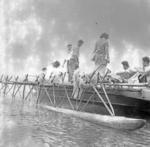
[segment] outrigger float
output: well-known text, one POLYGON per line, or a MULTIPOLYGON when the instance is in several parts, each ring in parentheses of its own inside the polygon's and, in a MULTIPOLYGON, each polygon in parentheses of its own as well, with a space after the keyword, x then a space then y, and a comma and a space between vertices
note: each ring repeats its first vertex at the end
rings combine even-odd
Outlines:
POLYGON ((42 82, 37 75, 36 80, 29 80, 30 75, 26 75, 24 79, 20 80, 18 76, 13 79, 13 77, 6 76, 5 78, 2 74, 0 81, 1 85, 0 92, 4 94, 4 95, 11 94, 13 100, 15 100, 17 96, 21 97, 23 102, 26 101, 33 101, 39 106, 45 109, 52 111, 58 112, 80 118, 93 123, 117 129, 126 130, 135 130, 141 128, 146 124, 146 120, 138 118, 130 118, 133 117, 137 114, 141 115, 141 114, 150 112, 150 89, 146 83, 142 84, 120 84, 100 83, 97 85, 93 85, 89 84, 84 86, 81 93, 80 93, 78 98, 73 98, 73 84, 57 83, 52 82, 50 77, 47 81, 43 76, 42 82))

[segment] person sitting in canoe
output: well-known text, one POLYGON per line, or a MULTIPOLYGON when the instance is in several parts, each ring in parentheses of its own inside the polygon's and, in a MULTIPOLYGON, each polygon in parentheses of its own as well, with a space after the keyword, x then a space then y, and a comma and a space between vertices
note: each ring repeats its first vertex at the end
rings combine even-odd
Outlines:
POLYGON ((71 57, 69 61, 70 71, 69 75, 70 73, 70 79, 72 80, 70 80, 72 83, 74 71, 79 68, 79 59, 80 49, 84 42, 83 40, 79 40, 77 43, 77 47, 73 48, 71 57))
POLYGON ((66 63, 66 67, 68 76, 68 80, 70 83, 72 79, 71 78, 71 69, 70 60, 72 53, 72 44, 68 44, 67 47, 67 57, 64 61, 63 66, 63 68, 66 63))
POLYGON ((102 79, 103 79, 104 75, 105 76, 108 63, 110 62, 109 53, 109 41, 108 43, 109 35, 106 33, 102 33, 99 38, 96 42, 95 47, 93 54, 93 56, 92 60, 95 64, 95 69, 93 73, 95 73, 91 76, 96 76, 97 78, 97 74, 99 74, 99 78, 102 79))
POLYGON ((128 80, 129 83, 142 83, 149 82, 150 80, 150 61, 149 57, 143 57, 142 60, 142 66, 144 67, 140 68, 136 68, 136 73, 129 79, 128 80))
POLYGON ((53 67, 50 80, 52 84, 53 83, 62 83, 64 79, 64 75, 60 68, 60 62, 56 60, 57 61, 52 62, 52 67, 53 67))
POLYGON ((47 71, 47 69, 48 68, 44 67, 41 69, 41 72, 39 76, 39 81, 42 82, 45 80, 46 75, 47 71))
POLYGON ((124 71, 116 73, 116 75, 118 75, 119 76, 121 81, 124 82, 128 82, 128 79, 132 77, 135 73, 132 69, 131 71, 128 61, 122 61, 121 64, 122 62, 123 69, 124 71))
POLYGON ((144 57, 142 58, 143 66, 143 71, 139 77, 139 81, 142 83, 143 82, 150 82, 150 58, 148 57, 144 57))

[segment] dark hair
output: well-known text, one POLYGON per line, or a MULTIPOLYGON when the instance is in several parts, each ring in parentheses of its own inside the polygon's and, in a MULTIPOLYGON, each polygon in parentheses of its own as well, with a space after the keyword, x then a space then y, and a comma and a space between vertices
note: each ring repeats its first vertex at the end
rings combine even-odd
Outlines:
POLYGON ((58 61, 54 61, 52 64, 53 67, 58 68, 60 66, 60 62, 58 61))
POLYGON ((78 40, 78 44, 79 43, 83 44, 85 42, 82 40, 78 40))
POLYGON ((122 63, 121 61, 122 65, 124 65, 129 67, 129 65, 128 61, 122 61, 122 63))
POLYGON ((144 63, 145 62, 150 63, 150 58, 146 56, 147 57, 143 57, 142 59, 144 63))
POLYGON ((72 45, 72 44, 68 44, 67 47, 73 46, 72 45))
POLYGON ((48 68, 44 67, 43 66, 42 71, 46 71, 47 69, 48 68))
POLYGON ((106 33, 102 33, 100 36, 100 38, 110 39, 109 38, 109 34, 106 33))

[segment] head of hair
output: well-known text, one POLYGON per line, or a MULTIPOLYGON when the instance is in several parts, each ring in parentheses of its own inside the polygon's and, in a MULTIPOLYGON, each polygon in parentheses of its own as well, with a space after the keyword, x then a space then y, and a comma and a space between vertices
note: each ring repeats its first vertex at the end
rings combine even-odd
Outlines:
POLYGON ((72 45, 73 44, 68 44, 67 47, 71 47, 72 45))
POLYGON ((122 63, 121 61, 122 65, 129 67, 129 65, 128 61, 122 61, 122 63))
POLYGON ((42 71, 46 71, 47 69, 48 68, 44 67, 43 66, 42 71))
POLYGON ((52 65, 54 68, 58 68, 60 66, 60 62, 58 61, 54 61, 52 64, 52 65))
POLYGON ((82 40, 78 40, 79 45, 80 44, 83 44, 85 42, 82 40))
POLYGON ((100 38, 110 39, 109 38, 109 34, 106 33, 102 33, 100 36, 100 38))
POLYGON ((146 56, 142 58, 143 62, 145 62, 150 63, 150 58, 146 56))

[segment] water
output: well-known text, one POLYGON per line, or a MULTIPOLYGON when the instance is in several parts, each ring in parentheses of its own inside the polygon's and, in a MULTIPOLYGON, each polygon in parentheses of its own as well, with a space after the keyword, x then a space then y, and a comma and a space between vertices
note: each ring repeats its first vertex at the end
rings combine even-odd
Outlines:
POLYGON ((34 106, 29 106, 25 104, 24 105, 19 102, 12 103, 6 99, 1 98, 0 101, 0 147, 150 147, 150 123, 148 122, 144 128, 132 132, 126 131, 122 131, 108 128, 101 126, 96 125, 73 117, 68 116, 58 113, 49 111, 42 109, 38 109, 34 106))

